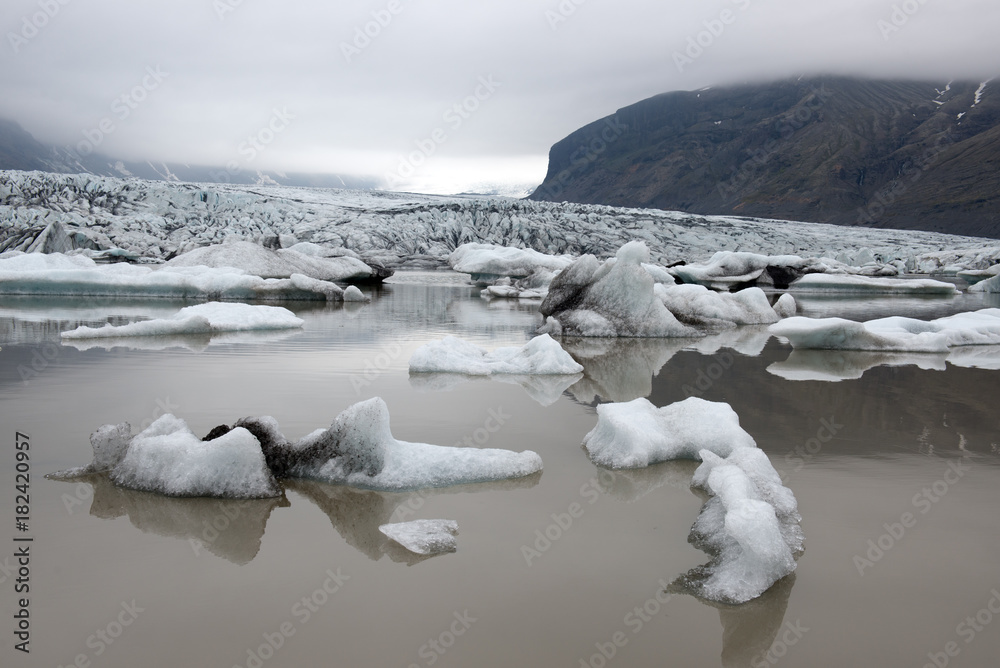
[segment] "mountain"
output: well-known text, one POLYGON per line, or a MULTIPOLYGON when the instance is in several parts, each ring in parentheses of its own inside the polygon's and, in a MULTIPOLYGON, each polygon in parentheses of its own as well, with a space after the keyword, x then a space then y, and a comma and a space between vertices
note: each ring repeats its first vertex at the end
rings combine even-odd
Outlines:
POLYGON ((352 175, 288 173, 264 170, 201 166, 172 163, 123 161, 96 153, 83 156, 70 148, 61 148, 41 143, 14 121, 0 119, 0 170, 40 171, 67 174, 80 173, 112 177, 135 177, 148 180, 201 183, 225 183, 245 185, 279 185, 322 188, 375 189, 380 183, 378 179, 352 175))
POLYGON ((695 213, 801 220, 841 225, 924 230, 1000 238, 1000 84, 973 82, 937 83, 822 77, 661 94, 624 108, 569 135, 551 148, 547 177, 530 199, 666 209, 695 213))

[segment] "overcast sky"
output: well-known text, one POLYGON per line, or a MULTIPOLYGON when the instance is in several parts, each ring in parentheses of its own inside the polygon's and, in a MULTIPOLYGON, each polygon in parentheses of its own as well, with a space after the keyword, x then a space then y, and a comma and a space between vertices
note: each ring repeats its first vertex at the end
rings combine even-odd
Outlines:
POLYGON ((448 193, 490 182, 537 184, 544 177, 549 146, 574 130, 621 107, 662 92, 811 73, 840 73, 948 80, 953 78, 988 79, 1000 71, 1000 3, 995 0, 684 0, 507 0, 483 3, 454 0, 368 0, 353 2, 304 0, 174 0, 152 3, 132 0, 3 0, 0 18, 5 40, 0 49, 0 117, 16 120, 39 140, 75 147, 86 141, 114 157, 311 172, 394 175, 396 188, 448 193), (705 47, 684 52, 699 39, 705 47))

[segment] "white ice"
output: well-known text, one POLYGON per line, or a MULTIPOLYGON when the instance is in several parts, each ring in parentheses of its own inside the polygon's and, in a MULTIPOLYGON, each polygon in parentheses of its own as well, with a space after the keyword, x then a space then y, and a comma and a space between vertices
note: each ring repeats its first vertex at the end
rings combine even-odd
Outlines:
POLYGON ((784 486, 765 453, 757 448, 741 448, 724 458, 709 451, 701 453, 702 463, 695 472, 691 486, 708 491, 713 496, 706 503, 692 529, 690 540, 715 557, 711 563, 682 577, 683 584, 698 596, 721 603, 740 604, 758 597, 780 579, 792 573, 796 567, 795 557, 803 551, 804 537, 794 494, 784 486))
POLYGON ((597 406, 598 424, 584 437, 584 444, 593 462, 608 468, 637 468, 660 462, 677 459, 701 459, 703 451, 707 450, 725 457, 736 449, 757 447, 753 438, 739 426, 739 417, 728 404, 711 402, 696 397, 692 397, 660 409, 644 398, 625 403, 605 404, 597 406))
POLYGON ((555 271, 563 269, 571 264, 572 257, 550 255, 528 248, 505 247, 492 244, 466 243, 456 248, 448 257, 448 263, 457 272, 470 274, 475 282, 484 284, 501 277, 524 278, 540 269, 555 271))
POLYGON ((1000 344, 1000 309, 983 309, 928 321, 902 317, 892 317, 873 320, 862 323, 836 318, 814 319, 802 317, 789 318, 770 327, 771 334, 785 338, 796 349, 813 349, 942 353, 959 346, 986 345, 1000 344))
POLYGON ((164 267, 156 269, 146 265, 121 264, 99 265, 91 259, 79 255, 69 256, 58 253, 46 254, 6 254, 0 261, 0 294, 17 295, 44 295, 138 297, 237 301, 254 300, 340 300, 344 291, 336 284, 296 274, 286 279, 265 279, 237 269, 198 267, 164 267))
POLYGON ((122 458, 111 471, 110 476, 115 483, 124 487, 174 496, 241 498, 258 498, 279 496, 281 491, 265 460, 260 444, 248 430, 239 427, 212 441, 203 442, 189 430, 185 422, 170 414, 165 414, 131 440, 122 458))
POLYGON ((969 288, 969 292, 978 293, 1000 293, 1000 275, 995 275, 992 277, 981 281, 974 284, 969 288))
POLYGON ((906 279, 824 274, 809 274, 795 281, 789 288, 794 291, 809 292, 844 292, 864 294, 937 295, 954 295, 960 292, 953 284, 929 279, 906 279))
POLYGON ((88 339, 155 336, 172 336, 192 334, 208 334, 243 331, 293 329, 301 327, 304 321, 285 308, 273 306, 210 302, 183 308, 171 317, 140 321, 118 326, 107 324, 100 328, 84 326, 60 334, 65 339, 88 339))
POLYGON ((432 555, 456 551, 457 547, 456 535, 458 531, 458 523, 452 520, 415 520, 407 522, 386 524, 379 526, 379 531, 411 552, 421 555, 432 555))
POLYGON ((411 373, 455 373, 471 375, 509 374, 532 375, 578 374, 584 369, 552 337, 542 334, 520 347, 502 347, 490 352, 476 345, 453 336, 429 343, 417 349, 410 358, 409 367, 411 373))
POLYGON ((226 243, 196 248, 171 259, 165 265, 175 267, 187 267, 236 268, 248 274, 266 278, 290 278, 294 273, 325 281, 344 281, 369 279, 373 274, 371 267, 355 257, 324 257, 314 248, 307 248, 307 254, 294 249, 271 250, 252 242, 231 240, 226 243))
POLYGON ((541 307, 541 312, 549 318, 539 331, 557 336, 614 337, 695 337, 701 335, 698 331, 681 323, 664 305, 654 289, 654 278, 641 266, 649 261, 649 251, 644 243, 636 241, 626 244, 619 249, 614 263, 599 263, 592 255, 584 255, 558 275, 551 284, 549 293, 541 307))
MULTIPOLYGON (((759 288, 748 288, 735 293, 725 293, 715 292, 699 284, 669 286, 659 285, 655 286, 655 294, 675 317, 684 324, 711 329, 729 328, 745 325, 756 325, 776 323, 781 318, 776 309, 771 307, 765 293, 759 288)), ((782 309, 786 312, 789 306, 794 314, 794 299, 782 303, 782 309)))
POLYGON ((388 408, 382 399, 376 397, 350 407, 338 416, 329 430, 318 430, 292 447, 294 451, 302 452, 323 441, 332 442, 332 448, 319 450, 322 454, 335 453, 339 456, 303 459, 290 470, 290 475, 373 490, 396 491, 494 481, 527 476, 542 470, 542 459, 533 451, 518 453, 506 450, 463 447, 450 447, 397 441, 390 431, 388 408))

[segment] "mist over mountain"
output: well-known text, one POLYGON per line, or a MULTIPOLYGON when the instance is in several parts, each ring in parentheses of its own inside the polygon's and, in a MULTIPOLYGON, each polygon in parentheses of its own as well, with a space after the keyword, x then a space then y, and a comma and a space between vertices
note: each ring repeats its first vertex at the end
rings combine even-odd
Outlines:
POLYGON ((974 81, 932 82, 820 77, 661 94, 621 109, 570 134, 551 148, 547 176, 531 199, 675 210, 693 213, 775 218, 856 226, 924 230, 1000 238, 1000 99, 996 84, 974 81))
POLYGON ((58 147, 41 143, 14 121, 0 119, 0 169, 76 174, 80 173, 114 177, 134 177, 156 181, 207 183, 224 183, 244 185, 280 185, 306 187, 359 189, 364 190, 379 188, 380 180, 374 177, 334 174, 289 173, 272 170, 245 169, 233 164, 222 166, 204 166, 162 162, 121 160, 95 152, 89 152, 85 155, 71 147, 58 147))

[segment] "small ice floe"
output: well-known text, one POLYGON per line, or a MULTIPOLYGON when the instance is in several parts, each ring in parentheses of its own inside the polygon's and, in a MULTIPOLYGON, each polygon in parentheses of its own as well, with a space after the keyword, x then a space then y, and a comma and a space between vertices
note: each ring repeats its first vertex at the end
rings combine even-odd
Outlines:
POLYGON ((88 339, 187 335, 194 334, 213 334, 227 332, 292 329, 302 327, 304 321, 283 307, 234 303, 210 302, 183 308, 171 317, 140 321, 118 326, 107 324, 100 328, 84 326, 60 334, 63 339, 88 339))
POLYGON ((409 522, 386 524, 379 526, 379 531, 411 552, 421 555, 432 555, 456 551, 457 543, 458 523, 451 520, 415 520, 409 522))
POLYGON ((491 352, 474 344, 452 336, 421 346, 411 356, 409 367, 411 373, 454 373, 472 375, 517 374, 522 375, 570 375, 582 372, 583 368, 549 335, 540 335, 522 346, 498 348, 491 352))

